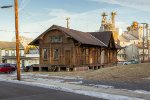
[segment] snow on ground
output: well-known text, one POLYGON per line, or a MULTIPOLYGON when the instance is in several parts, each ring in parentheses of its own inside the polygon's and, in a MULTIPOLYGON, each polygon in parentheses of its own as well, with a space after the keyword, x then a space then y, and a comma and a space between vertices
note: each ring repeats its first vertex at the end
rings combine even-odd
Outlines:
POLYGON ((74 77, 66 76, 60 77, 62 76, 49 76, 53 78, 54 78, 67 79, 83 79, 79 77, 74 77))
POLYGON ((141 79, 150 80, 150 77, 146 77, 148 78, 143 78, 141 79))
MULTIPOLYGON (((139 90, 135 90, 134 92, 142 94, 149 94, 150 96, 150 91, 139 90)), ((129 91, 131 91, 130 89, 129 91)))
MULTIPOLYGON (((36 80, 41 81, 46 81, 51 83, 52 82, 60 83, 65 81, 64 80, 56 79, 48 79, 38 78, 34 78, 35 82, 36 80)), ((26 81, 26 80, 25 79, 25 81, 26 81)))
POLYGON ((96 92, 88 91, 84 91, 78 90, 80 91, 76 91, 76 93, 81 94, 88 95, 89 96, 101 98, 111 100, 145 100, 143 99, 137 98, 133 98, 125 96, 117 95, 113 95, 104 93, 96 92))
POLYGON ((64 83, 75 84, 82 84, 84 82, 82 81, 77 81, 75 82, 66 82, 64 83))
POLYGON ((0 79, 0 81, 8 81, 9 82, 23 84, 33 86, 37 86, 45 88, 53 89, 62 91, 75 93, 80 94, 81 94, 94 97, 106 99, 111 100, 144 100, 144 99, 129 97, 127 96, 115 95, 104 93, 97 92, 91 91, 78 90, 74 90, 69 88, 56 86, 52 85, 42 84, 43 83, 28 82, 22 81, 12 80, 8 80, 0 79))
POLYGON ((103 85, 101 85, 89 84, 89 86, 93 86, 99 88, 115 88, 113 86, 103 85))
POLYGON ((21 81, 13 80, 16 79, 16 73, 13 74, 0 74, 0 81, 6 81, 16 83, 29 85, 33 86, 37 86, 45 88, 53 89, 63 91, 69 92, 86 95, 94 97, 106 99, 111 100, 143 100, 149 98, 150 98, 149 93, 150 95, 150 92, 148 91, 138 90, 132 91, 134 90, 126 90, 116 89, 112 86, 102 85, 89 84, 89 86, 86 86, 82 85, 83 81, 78 81, 79 78, 73 77, 67 77, 53 76, 49 76, 46 74, 36 74, 38 75, 32 74, 23 74, 21 75, 22 80, 21 81), (72 79, 72 81, 65 81, 68 79, 72 79), (141 99, 141 97, 143 98, 145 99, 141 99))

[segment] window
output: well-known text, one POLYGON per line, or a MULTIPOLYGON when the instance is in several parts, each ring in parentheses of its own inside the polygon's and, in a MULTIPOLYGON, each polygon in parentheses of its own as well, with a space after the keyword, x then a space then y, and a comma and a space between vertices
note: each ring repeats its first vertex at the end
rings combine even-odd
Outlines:
POLYGON ((89 49, 86 49, 86 55, 89 55, 89 49))
POLYGON ((9 50, 5 50, 5 56, 9 56, 9 50))
POLYGON ((62 42, 62 36, 52 36, 51 38, 51 42, 55 43, 59 43, 62 42))
POLYGON ((47 60, 48 56, 48 50, 44 48, 42 51, 42 56, 44 60, 47 60))
POLYGON ((59 56, 59 52, 58 49, 54 49, 54 60, 58 60, 59 56))
POLYGON ((15 50, 12 50, 11 52, 11 56, 15 56, 15 50))

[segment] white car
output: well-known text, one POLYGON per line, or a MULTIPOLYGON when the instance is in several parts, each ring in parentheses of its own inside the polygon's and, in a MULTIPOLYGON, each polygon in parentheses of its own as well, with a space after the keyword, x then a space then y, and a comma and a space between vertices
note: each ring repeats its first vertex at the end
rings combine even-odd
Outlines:
POLYGON ((129 61, 125 61, 124 63, 123 61, 123 65, 128 65, 133 63, 129 61))
POLYGON ((136 60, 131 60, 123 62, 123 65, 136 64, 140 63, 136 60))

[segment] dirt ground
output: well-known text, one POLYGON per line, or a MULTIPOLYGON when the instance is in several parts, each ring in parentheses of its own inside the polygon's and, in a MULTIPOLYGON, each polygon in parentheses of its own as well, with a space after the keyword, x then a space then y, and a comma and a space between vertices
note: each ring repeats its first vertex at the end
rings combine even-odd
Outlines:
POLYGON ((125 65, 121 65, 112 67, 102 68, 98 70, 83 71, 75 72, 30 72, 32 73, 49 74, 51 76, 67 76, 80 77, 84 79, 94 80, 101 81, 113 81, 117 82, 115 81, 122 82, 135 82, 133 83, 141 82, 148 83, 146 82, 150 83, 150 63, 143 63, 141 64, 137 64, 125 65))

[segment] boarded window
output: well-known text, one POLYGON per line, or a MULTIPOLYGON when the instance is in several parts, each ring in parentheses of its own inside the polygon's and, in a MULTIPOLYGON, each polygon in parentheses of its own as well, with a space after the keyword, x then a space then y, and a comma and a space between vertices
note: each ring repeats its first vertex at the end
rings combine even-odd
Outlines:
POLYGON ((62 36, 52 36, 51 38, 51 42, 54 43, 61 43, 62 41, 62 36))
POLYGON ((42 51, 43 51, 42 54, 44 60, 47 60, 48 58, 48 51, 45 47, 42 51))
POLYGON ((59 50, 58 49, 54 49, 54 60, 58 60, 59 58, 59 50))

